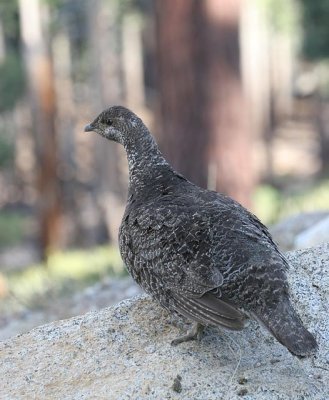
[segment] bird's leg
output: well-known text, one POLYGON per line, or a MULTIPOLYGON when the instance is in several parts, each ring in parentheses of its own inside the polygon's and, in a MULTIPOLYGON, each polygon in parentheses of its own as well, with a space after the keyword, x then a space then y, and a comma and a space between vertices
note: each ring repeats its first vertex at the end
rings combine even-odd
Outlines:
POLYGON ((181 336, 175 339, 171 342, 171 345, 175 346, 181 343, 192 340, 196 340, 200 341, 204 330, 204 328, 206 327, 199 323, 195 323, 192 328, 192 329, 188 331, 186 335, 181 336))

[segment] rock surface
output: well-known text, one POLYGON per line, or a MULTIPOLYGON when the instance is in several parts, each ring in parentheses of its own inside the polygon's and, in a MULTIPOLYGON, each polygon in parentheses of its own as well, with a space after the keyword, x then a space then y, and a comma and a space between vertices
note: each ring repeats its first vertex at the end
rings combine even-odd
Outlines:
MULTIPOLYGON (((286 251, 301 248, 296 241, 297 237, 304 234, 304 232, 307 232, 327 218, 329 218, 329 211, 317 211, 315 212, 303 213, 292 216, 284 219, 270 228, 270 231, 275 241, 279 246, 282 251, 286 251)), ((310 247, 315 246, 323 242, 327 242, 323 238, 318 235, 312 243, 301 247, 310 247)))
POLYGON ((182 332, 171 323, 168 314, 145 295, 126 300, 110 308, 42 326, 0 344, 1 368, 0 399, 134 399, 189 399, 193 400, 238 399, 306 399, 327 400, 329 396, 329 320, 328 316, 329 258, 329 243, 312 249, 297 251, 287 255, 291 263, 290 280, 294 301, 306 326, 316 335, 319 345, 319 351, 315 357, 300 360, 294 357, 254 321, 242 332, 219 332, 214 328, 209 328, 201 343, 189 342, 172 348, 170 341, 182 332))
POLYGON ((329 242, 329 216, 328 216, 317 223, 308 229, 307 229, 298 235, 295 240, 295 247, 299 249, 304 248, 312 247, 320 243, 329 242))

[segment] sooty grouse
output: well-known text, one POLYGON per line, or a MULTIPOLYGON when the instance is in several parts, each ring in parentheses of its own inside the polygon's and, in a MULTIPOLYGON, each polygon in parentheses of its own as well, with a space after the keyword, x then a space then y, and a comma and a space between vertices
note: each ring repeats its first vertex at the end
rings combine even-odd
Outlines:
POLYGON ((290 301, 286 272, 289 265, 273 241, 266 227, 253 215, 233 199, 213 191, 205 190, 195 185, 173 170, 160 152, 154 139, 140 118, 124 107, 114 106, 104 111, 90 124, 86 126, 85 131, 94 131, 108 139, 121 143, 126 150, 129 166, 129 196, 119 235, 120 251, 127 268, 136 282, 171 312, 178 313, 194 323, 194 328, 187 335, 175 340, 174 344, 199 336, 204 326, 215 325, 234 330, 242 330, 248 314, 263 323, 272 334, 292 353, 298 356, 307 356, 317 349, 316 339, 304 327, 290 301))

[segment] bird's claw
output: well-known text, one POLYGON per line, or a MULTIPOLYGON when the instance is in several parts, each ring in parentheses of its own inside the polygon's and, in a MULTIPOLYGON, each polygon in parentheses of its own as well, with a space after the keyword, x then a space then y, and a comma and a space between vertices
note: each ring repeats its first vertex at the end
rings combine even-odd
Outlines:
POLYGON ((204 329, 204 326, 198 323, 197 322, 187 334, 179 337, 171 341, 171 345, 174 346, 184 342, 194 340, 201 341, 204 329))

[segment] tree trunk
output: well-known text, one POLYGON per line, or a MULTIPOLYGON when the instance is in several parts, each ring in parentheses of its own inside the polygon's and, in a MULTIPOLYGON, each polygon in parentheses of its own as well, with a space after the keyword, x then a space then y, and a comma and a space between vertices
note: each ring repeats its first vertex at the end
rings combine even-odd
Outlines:
POLYGON ((49 50, 42 27, 41 6, 39 0, 19 0, 21 32, 27 77, 29 84, 29 101, 32 116, 37 166, 37 183, 38 209, 40 228, 40 240, 41 254, 44 259, 58 245, 60 216, 59 187, 56 171, 57 159, 55 121, 55 100, 52 63, 49 50))
POLYGON ((161 108, 163 124, 163 139, 165 152, 175 168, 197 184, 225 192, 244 204, 249 205, 253 181, 251 161, 251 139, 243 93, 240 70, 239 25, 240 0, 207 0, 199 1, 182 0, 178 2, 171 0, 163 1, 157 0, 157 8, 159 80, 161 108))
POLYGON ((319 137, 320 149, 319 153, 319 157, 321 161, 321 173, 325 176, 329 171, 329 102, 321 93, 317 93, 316 98, 316 104, 315 123, 319 137))
POLYGON ((205 113, 211 139, 210 148, 210 161, 216 165, 216 189, 220 190, 233 197, 245 205, 249 205, 253 181, 251 162, 251 137, 247 121, 247 110, 243 95, 240 66, 239 30, 240 0, 221 1, 215 0, 207 0, 203 2, 205 23, 202 25, 206 31, 205 38, 205 47, 206 73, 204 79, 207 99, 205 113))
POLYGON ((162 131, 160 135, 160 142, 162 150, 175 169, 199 185, 207 187, 207 148, 209 140, 209 131, 204 129, 204 98, 202 89, 204 72, 202 57, 202 35, 200 15, 201 2, 197 0, 168 0, 164 1, 158 0, 156 6, 158 52, 157 56, 158 68, 158 78, 162 123, 162 131))

